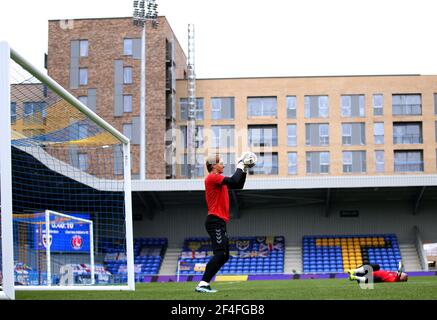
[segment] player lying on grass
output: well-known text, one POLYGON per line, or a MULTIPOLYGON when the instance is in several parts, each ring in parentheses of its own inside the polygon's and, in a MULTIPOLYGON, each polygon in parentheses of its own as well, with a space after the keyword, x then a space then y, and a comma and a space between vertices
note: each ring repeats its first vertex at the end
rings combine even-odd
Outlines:
POLYGON ((392 271, 381 270, 380 266, 378 264, 366 265, 361 266, 356 269, 348 270, 349 278, 351 281, 355 280, 361 283, 366 283, 368 278, 364 275, 368 274, 366 269, 373 269, 373 283, 384 282, 404 282, 408 280, 408 276, 405 272, 401 272, 403 267, 402 262, 399 262, 398 266, 398 270, 396 272, 392 271))

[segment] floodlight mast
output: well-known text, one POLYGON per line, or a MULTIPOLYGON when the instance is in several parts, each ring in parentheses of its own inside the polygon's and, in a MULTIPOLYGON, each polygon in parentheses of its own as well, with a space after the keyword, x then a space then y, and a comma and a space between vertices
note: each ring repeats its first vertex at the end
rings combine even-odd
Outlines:
POLYGON ((155 0, 133 0, 133 25, 142 27, 141 63, 141 78, 140 101, 140 180, 146 180, 146 101, 146 71, 147 37, 146 31, 147 21, 151 21, 153 29, 158 27, 158 12, 157 10, 158 6, 155 0))
POLYGON ((195 30, 193 24, 188 24, 188 61, 187 65, 188 69, 188 79, 187 83, 188 89, 188 107, 187 140, 187 150, 188 178, 191 179, 195 177, 196 159, 196 115, 197 111, 196 86, 195 61, 195 30))

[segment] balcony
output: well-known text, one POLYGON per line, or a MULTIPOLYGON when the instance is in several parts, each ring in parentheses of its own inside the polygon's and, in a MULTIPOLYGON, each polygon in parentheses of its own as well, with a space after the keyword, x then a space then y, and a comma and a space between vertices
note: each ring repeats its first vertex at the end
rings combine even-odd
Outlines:
POLYGON ((412 134, 408 135, 397 135, 393 136, 393 143, 396 144, 422 144, 423 142, 422 136, 421 135, 413 134, 415 135, 412 134))
POLYGON ((424 163, 423 161, 409 162, 403 162, 397 161, 399 162, 395 162, 394 167, 394 171, 397 172, 423 172, 424 170, 424 163))
POLYGON ((393 110, 393 115, 422 115, 422 105, 420 104, 393 104, 392 108, 393 110))

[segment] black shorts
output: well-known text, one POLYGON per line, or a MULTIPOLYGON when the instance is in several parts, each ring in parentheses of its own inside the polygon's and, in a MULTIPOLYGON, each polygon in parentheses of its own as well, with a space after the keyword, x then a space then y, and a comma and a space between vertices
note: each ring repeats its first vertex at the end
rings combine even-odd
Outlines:
POLYGON ((209 214, 207 218, 205 223, 205 227, 211 239, 212 246, 213 252, 220 251, 229 252, 229 241, 226 228, 226 222, 222 219, 214 215, 209 214))

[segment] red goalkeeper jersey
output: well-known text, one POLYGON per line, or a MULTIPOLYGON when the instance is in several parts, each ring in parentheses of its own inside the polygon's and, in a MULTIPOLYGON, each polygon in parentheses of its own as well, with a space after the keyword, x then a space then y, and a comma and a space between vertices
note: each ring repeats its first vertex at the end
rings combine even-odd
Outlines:
POLYGON ((227 222, 230 220, 229 209, 229 201, 228 188, 226 185, 222 185, 223 180, 225 177, 219 174, 210 173, 205 179, 205 194, 208 211, 208 214, 212 214, 217 216, 227 222))
POLYGON ((383 270, 373 271, 373 276, 375 281, 386 282, 395 282, 399 281, 399 278, 397 272, 385 271, 383 270))

